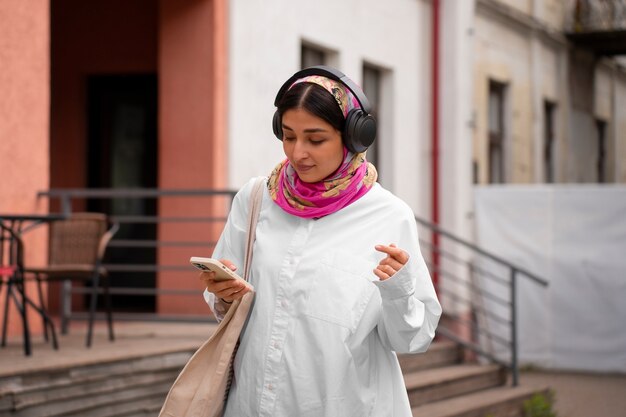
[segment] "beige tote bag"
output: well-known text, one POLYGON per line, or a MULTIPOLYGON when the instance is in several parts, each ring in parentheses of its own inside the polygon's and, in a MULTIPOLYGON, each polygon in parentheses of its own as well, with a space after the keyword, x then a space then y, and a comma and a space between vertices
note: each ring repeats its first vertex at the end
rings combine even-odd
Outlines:
MULTIPOLYGON (((241 332, 249 313, 254 297, 254 292, 249 292, 240 299, 234 301, 213 335, 198 349, 185 366, 170 389, 160 413, 158 417, 218 417, 222 416, 232 377, 232 363, 241 332)), ((252 257, 252 250, 257 222, 262 200, 264 179, 260 178, 255 184, 250 198, 249 213, 244 273, 244 278, 249 281, 249 273, 252 257)))

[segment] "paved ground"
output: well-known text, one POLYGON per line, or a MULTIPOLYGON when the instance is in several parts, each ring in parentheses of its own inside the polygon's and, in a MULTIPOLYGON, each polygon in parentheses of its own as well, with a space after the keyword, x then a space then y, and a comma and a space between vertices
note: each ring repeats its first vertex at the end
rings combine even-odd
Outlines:
POLYGON ((555 393, 555 409, 560 417, 626 417, 626 375, 612 375, 562 372, 529 371, 521 373, 520 381, 522 385, 550 386, 555 393))
POLYGON ((96 326, 95 335, 91 349, 85 347, 85 339, 86 329, 79 324, 72 327, 68 335, 59 337, 59 351, 53 350, 50 343, 46 343, 41 336, 36 336, 33 341, 33 354, 29 357, 24 357, 21 339, 10 339, 7 347, 0 349, 0 378, 13 375, 19 375, 40 370, 64 369, 68 367, 95 364, 133 357, 139 357, 183 350, 194 350, 211 335, 217 324, 211 323, 194 324, 190 323, 138 323, 120 322, 115 325, 116 340, 112 343, 107 338, 106 328, 102 325, 96 326))

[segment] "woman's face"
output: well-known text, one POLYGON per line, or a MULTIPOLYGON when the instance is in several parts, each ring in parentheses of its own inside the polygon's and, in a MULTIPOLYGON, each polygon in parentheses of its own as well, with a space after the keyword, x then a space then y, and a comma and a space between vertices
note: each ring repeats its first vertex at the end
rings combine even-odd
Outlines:
POLYGON ((338 169, 343 160, 343 146, 340 132, 331 125, 322 119, 303 109, 289 109, 282 115, 283 147, 285 154, 301 180, 308 183, 318 182, 326 178, 338 169))

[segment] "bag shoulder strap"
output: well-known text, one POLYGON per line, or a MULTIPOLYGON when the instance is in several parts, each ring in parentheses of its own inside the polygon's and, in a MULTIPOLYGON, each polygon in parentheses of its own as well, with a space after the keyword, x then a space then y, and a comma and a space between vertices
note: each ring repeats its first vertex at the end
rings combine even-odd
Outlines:
POLYGON ((260 176, 255 182, 250 196, 248 218, 248 226, 246 244, 244 268, 244 279, 249 282, 249 274, 252 261, 253 247, 256 235, 256 227, 262 203, 264 186, 266 182, 266 178, 260 176))

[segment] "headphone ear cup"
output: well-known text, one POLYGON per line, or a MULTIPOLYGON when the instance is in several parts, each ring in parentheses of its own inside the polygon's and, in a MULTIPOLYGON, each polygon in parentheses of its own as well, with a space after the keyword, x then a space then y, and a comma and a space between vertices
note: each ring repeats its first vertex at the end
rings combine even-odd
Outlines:
POLYGON ((347 115, 344 134, 344 144, 349 150, 355 153, 364 152, 374 141, 376 137, 376 132, 377 128, 376 121, 371 115, 365 113, 360 109, 352 109, 347 115))
POLYGON ((278 139, 282 141, 283 132, 282 131, 282 123, 281 118, 278 111, 275 111, 272 122, 273 131, 275 135, 278 139))

